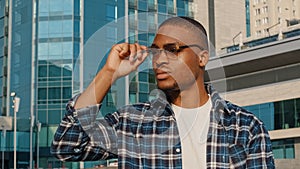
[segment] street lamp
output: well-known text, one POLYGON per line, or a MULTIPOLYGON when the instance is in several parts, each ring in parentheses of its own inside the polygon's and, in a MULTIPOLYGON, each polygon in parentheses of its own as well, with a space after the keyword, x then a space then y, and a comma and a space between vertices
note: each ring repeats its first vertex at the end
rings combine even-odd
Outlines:
POLYGON ((38 120, 36 124, 37 128, 37 168, 39 169, 39 135, 41 128, 41 124, 38 120))
POLYGON ((19 109, 20 99, 21 98, 17 97, 15 92, 12 92, 10 96, 13 97, 13 104, 12 108, 14 108, 14 169, 18 168, 17 167, 16 162, 16 134, 17 122, 16 117, 17 119, 16 115, 19 109))

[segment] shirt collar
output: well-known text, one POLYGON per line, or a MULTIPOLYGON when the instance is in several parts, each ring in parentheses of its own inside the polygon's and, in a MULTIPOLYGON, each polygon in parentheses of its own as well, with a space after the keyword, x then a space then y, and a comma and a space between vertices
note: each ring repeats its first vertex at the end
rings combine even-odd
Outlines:
MULTIPOLYGON (((230 112, 228 108, 225 100, 220 97, 219 93, 215 90, 211 84, 205 84, 206 89, 208 94, 210 94, 212 103, 211 117, 213 121, 218 122, 224 113, 226 113, 230 114, 230 112)), ((162 115, 166 116, 170 116, 171 115, 175 117, 175 115, 170 104, 167 100, 164 94, 159 94, 157 99, 152 100, 150 103, 152 111, 158 116, 162 116, 162 115)))

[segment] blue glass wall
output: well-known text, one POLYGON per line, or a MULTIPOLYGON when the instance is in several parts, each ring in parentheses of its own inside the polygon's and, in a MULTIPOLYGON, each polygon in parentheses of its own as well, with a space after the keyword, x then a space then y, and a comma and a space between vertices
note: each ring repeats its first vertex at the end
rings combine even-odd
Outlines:
MULTIPOLYGON (((12 24, 10 28, 11 30, 11 58, 10 73, 11 71, 10 78, 10 92, 16 92, 17 94, 22 100, 20 104, 21 109, 19 109, 18 118, 22 118, 27 119, 30 117, 31 105, 32 78, 31 74, 32 70, 32 26, 32 1, 13 0, 12 3, 13 4, 12 9, 12 24)), ((13 116, 13 112, 11 108, 10 115, 13 116)))
POLYGON ((267 128, 269 130, 286 129, 291 128, 300 127, 300 98, 296 98, 298 99, 293 99, 275 102, 259 104, 255 105, 247 106, 245 106, 245 108, 252 112, 259 118, 263 121, 267 128))
POLYGON ((0 87, 0 106, 2 107, 0 110, 0 115, 5 115, 6 113, 6 108, 2 108, 5 107, 6 107, 6 98, 5 96, 7 87, 5 82, 7 78, 7 45, 5 42, 7 41, 8 35, 8 19, 7 21, 8 15, 8 9, 6 6, 6 2, 4 1, 0 1, 0 87))
POLYGON ((79 53, 80 37, 80 0, 38 0, 36 4, 36 13, 35 17, 36 29, 36 60, 37 64, 36 69, 36 113, 37 120, 42 123, 40 135, 40 145, 39 143, 41 157, 40 158, 40 167, 46 168, 50 166, 55 167, 63 166, 62 164, 56 160, 49 160, 50 155, 49 150, 53 137, 54 133, 64 114, 65 110, 65 105, 72 95, 72 78, 74 58, 78 57, 79 53))
POLYGON ((275 160, 276 159, 294 159, 295 157, 295 140, 293 139, 281 139, 283 140, 278 140, 272 141, 272 148, 275 160))
POLYGON ((65 108, 65 104, 71 96, 72 92, 72 78, 73 58, 79 53, 75 53, 75 48, 78 48, 80 40, 79 35, 79 22, 80 18, 78 9, 76 9, 73 0, 39 0, 37 6, 37 48, 37 94, 37 112, 38 120, 43 124, 58 124, 60 121, 65 108))

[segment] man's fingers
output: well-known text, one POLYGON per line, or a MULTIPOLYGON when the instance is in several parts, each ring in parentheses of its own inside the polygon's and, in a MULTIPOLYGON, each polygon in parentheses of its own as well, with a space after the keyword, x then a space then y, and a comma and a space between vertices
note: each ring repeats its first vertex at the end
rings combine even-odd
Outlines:
POLYGON ((135 57, 139 60, 141 60, 145 57, 143 56, 146 56, 148 55, 147 51, 147 47, 142 45, 140 45, 136 43, 137 51, 137 57, 135 57))
POLYGON ((125 59, 126 58, 132 63, 143 58, 143 54, 144 56, 147 50, 147 47, 143 45, 139 45, 138 43, 133 44, 123 43, 122 44, 118 44, 114 46, 114 49, 118 52, 121 59, 125 59))
POLYGON ((124 44, 120 44, 118 47, 120 48, 119 52, 119 56, 122 58, 126 58, 127 57, 130 55, 130 45, 127 43, 122 43, 124 44))
POLYGON ((137 52, 137 48, 136 44, 130 44, 130 53, 129 60, 131 63, 135 61, 136 59, 137 52))

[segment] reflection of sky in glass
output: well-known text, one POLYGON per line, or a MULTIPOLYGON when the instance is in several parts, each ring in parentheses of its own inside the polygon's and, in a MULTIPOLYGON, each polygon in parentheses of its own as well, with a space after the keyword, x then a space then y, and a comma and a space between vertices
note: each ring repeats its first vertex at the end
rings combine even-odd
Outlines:
POLYGON ((72 15, 73 7, 73 0, 39 0, 39 16, 59 15, 72 15))
MULTIPOLYGON (((59 122, 64 111, 65 104, 72 94, 72 69, 75 45, 79 45, 79 42, 75 42, 75 36, 79 35, 78 23, 74 17, 73 10, 74 9, 73 0, 40 0, 39 5, 37 37, 38 41, 37 48, 38 70, 38 87, 37 91, 38 101, 38 107, 39 119, 42 123, 55 124, 59 122), (73 27, 76 23, 77 27, 73 27), (78 31, 77 34, 73 31, 78 31)), ((79 3, 79 0, 74 2, 79 3)))

